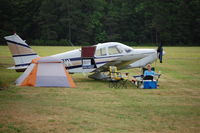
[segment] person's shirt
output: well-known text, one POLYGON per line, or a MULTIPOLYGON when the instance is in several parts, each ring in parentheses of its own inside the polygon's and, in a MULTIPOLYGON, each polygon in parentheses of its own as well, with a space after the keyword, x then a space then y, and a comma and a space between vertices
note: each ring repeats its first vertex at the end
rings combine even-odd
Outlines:
POLYGON ((144 75, 145 76, 155 76, 155 72, 151 70, 152 71, 145 70, 144 75))

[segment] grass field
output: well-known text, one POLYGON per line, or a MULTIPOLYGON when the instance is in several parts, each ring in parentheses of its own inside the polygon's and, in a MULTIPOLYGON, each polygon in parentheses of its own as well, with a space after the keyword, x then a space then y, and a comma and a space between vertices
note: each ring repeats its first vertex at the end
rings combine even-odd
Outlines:
MULTIPOLYGON (((140 89, 130 86, 126 89, 116 89, 108 87, 108 83, 89 79, 85 76, 81 74, 76 74, 72 75, 78 88, 45 88, 23 87, 15 87, 14 82, 21 73, 17 73, 14 71, 5 68, 13 65, 13 61, 7 46, 0 46, 0 125, 0 132, 12 133, 13 132, 25 132, 29 133, 48 132, 58 132, 81 133, 89 132, 94 133, 116 133, 120 132, 127 133, 141 133, 145 132, 152 133, 200 133, 200 51, 200 47, 168 47, 164 48, 166 52, 163 64, 158 63, 154 64, 157 70, 162 70, 162 76, 160 80, 160 88, 151 90, 144 89, 140 89)), ((33 48, 40 56, 45 56, 73 49, 72 47, 56 47, 34 46, 33 48)), ((126 70, 133 75, 139 71, 139 69, 133 70, 126 70)))

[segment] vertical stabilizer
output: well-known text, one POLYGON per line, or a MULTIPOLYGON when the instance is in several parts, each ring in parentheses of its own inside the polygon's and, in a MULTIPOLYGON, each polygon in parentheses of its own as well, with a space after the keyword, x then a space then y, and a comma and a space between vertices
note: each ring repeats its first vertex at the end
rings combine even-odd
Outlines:
POLYGON ((30 46, 16 34, 13 35, 4 37, 7 42, 9 48, 13 58, 15 62, 15 67, 14 69, 16 69, 21 67, 26 68, 29 64, 30 66, 30 64, 32 60, 33 59, 37 57, 40 57, 29 47, 30 46))

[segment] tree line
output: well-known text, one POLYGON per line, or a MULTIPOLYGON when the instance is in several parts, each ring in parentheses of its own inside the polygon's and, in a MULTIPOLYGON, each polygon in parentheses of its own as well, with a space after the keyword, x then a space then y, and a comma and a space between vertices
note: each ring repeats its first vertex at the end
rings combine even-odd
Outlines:
POLYGON ((128 45, 155 44, 162 42, 166 45, 199 45, 200 31, 200 0, 0 0, 0 42, 1 44, 5 43, 3 39, 4 36, 9 35, 15 32, 21 36, 33 45, 93 45, 98 43, 111 41, 122 42, 128 45))

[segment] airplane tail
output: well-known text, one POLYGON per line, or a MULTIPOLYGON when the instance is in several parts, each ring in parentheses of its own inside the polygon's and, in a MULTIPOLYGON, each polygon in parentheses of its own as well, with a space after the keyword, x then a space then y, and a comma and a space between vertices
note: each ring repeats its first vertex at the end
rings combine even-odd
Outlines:
POLYGON ((33 59, 37 57, 39 57, 30 47, 29 45, 16 34, 13 35, 4 37, 4 38, 7 42, 9 48, 15 63, 15 66, 13 67, 8 68, 11 69, 15 69, 17 71, 24 71, 30 64, 32 60, 33 59))

